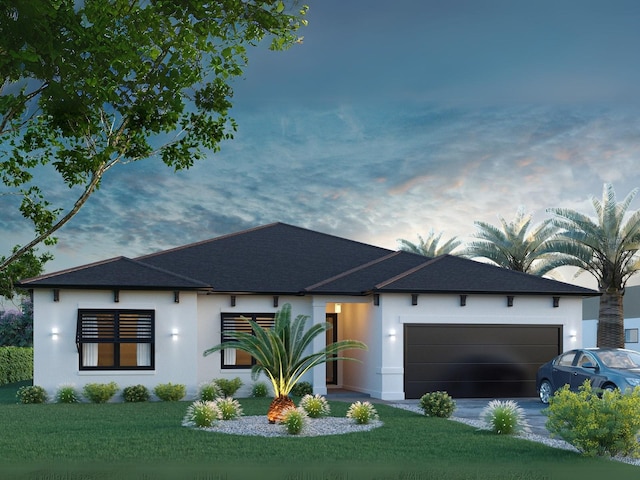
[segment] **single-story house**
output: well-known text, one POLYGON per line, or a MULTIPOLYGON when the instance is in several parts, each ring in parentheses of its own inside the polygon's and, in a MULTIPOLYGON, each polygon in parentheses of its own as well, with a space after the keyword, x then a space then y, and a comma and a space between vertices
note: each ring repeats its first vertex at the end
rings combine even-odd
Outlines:
POLYGON ((368 351, 354 350, 347 352, 361 362, 342 361, 315 368, 308 376, 315 393, 325 394, 332 385, 387 400, 417 398, 429 391, 444 390, 457 397, 535 396, 535 372, 540 365, 567 348, 582 344, 582 298, 598 294, 593 290, 449 255, 432 258, 379 247, 281 223, 275 223, 132 259, 120 257, 23 280, 21 286, 32 291, 34 310, 35 383, 53 391, 61 384, 115 381, 121 387, 138 384, 185 383, 192 395, 201 383, 215 378, 239 376, 249 389, 252 358, 230 349, 205 357, 202 352, 224 340, 227 331, 246 327, 240 317, 249 317, 268 326, 275 313, 284 303, 291 303, 293 316, 308 315, 311 323, 330 321, 334 328, 313 343, 315 350, 339 339, 356 339, 368 344, 368 351))
MULTIPOLYGON (((633 350, 640 351, 639 333, 640 331, 640 286, 636 285, 626 287, 623 298, 625 337, 625 348, 633 350)), ((597 344, 597 331, 599 312, 599 297, 590 297, 584 299, 583 308, 583 347, 595 347, 597 344)))

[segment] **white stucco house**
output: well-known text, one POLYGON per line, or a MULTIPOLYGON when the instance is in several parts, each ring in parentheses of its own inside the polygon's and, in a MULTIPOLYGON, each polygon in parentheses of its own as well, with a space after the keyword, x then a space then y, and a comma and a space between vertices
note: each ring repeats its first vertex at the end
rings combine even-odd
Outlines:
POLYGON ((249 389, 251 358, 230 349, 204 358, 203 351, 225 339, 225 331, 245 327, 240 317, 251 317, 268 326, 281 305, 291 303, 293 315, 304 314, 314 323, 329 321, 334 325, 325 338, 317 338, 314 348, 320 349, 327 342, 350 338, 366 342, 368 351, 347 351, 362 362, 338 362, 315 368, 308 377, 316 393, 325 394, 333 385, 391 401, 418 397, 429 391, 445 390, 455 397, 535 396, 535 373, 539 366, 562 351, 582 344, 582 300, 597 293, 590 289, 512 271, 453 256, 431 258, 386 249, 285 224, 276 223, 132 259, 120 257, 23 280, 20 285, 32 292, 34 308, 34 383, 54 392, 59 384, 115 381, 121 388, 141 383, 151 388, 165 382, 184 383, 193 395, 200 383, 222 377, 241 377, 249 389))

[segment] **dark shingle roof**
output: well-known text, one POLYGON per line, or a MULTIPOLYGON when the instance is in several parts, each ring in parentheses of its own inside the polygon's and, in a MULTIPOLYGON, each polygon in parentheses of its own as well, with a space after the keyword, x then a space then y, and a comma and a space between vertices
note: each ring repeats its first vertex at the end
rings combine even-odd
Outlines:
POLYGON ((281 223, 276 223, 132 259, 122 257, 25 280, 20 285, 24 288, 55 287, 78 288, 182 289, 201 289, 230 293, 296 294, 337 294, 360 295, 372 292, 391 292, 520 293, 535 294, 594 295, 594 291, 580 287, 520 273, 457 257, 445 256, 432 259, 406 252, 398 252, 281 223))

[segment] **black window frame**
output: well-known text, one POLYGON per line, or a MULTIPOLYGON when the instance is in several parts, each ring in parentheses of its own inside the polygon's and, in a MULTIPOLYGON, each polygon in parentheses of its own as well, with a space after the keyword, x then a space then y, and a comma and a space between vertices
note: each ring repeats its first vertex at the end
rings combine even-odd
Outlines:
POLYGON ((149 309, 78 309, 77 317, 76 340, 79 370, 86 371, 144 371, 155 370, 155 310, 149 309), (120 345, 130 343, 150 343, 150 364, 144 366, 120 365, 120 345), (97 343, 113 344, 113 366, 89 366, 83 365, 83 356, 84 344, 94 344, 97 343), (138 315, 147 322, 136 323, 135 328, 136 336, 131 336, 133 331, 130 320, 122 317, 138 315), (95 322, 91 326, 89 322, 95 322))
MULTIPOLYGON (((233 340, 225 335, 225 332, 234 331, 241 331, 254 334, 251 324, 243 319, 250 319, 257 322, 260 326, 272 328, 275 322, 275 313, 237 313, 221 312, 221 344, 233 340)), ((251 363, 247 365, 225 365, 225 350, 221 349, 221 369, 251 369, 256 363, 255 358, 251 356, 251 363)))

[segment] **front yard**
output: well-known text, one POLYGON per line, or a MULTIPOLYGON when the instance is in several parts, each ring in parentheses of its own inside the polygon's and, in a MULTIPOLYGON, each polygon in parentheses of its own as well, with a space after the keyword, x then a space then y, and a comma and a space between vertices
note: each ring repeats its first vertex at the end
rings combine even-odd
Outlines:
MULTIPOLYGON (((608 478, 625 479, 638 478, 638 467, 598 458, 586 458, 574 453, 507 436, 499 436, 445 419, 432 418, 380 404, 376 408, 384 425, 369 432, 332 436, 271 438, 242 436, 208 432, 182 427, 181 421, 190 402, 154 402, 136 403, 23 405, 15 403, 16 385, 0 387, 0 453, 2 460, 2 478, 169 478, 236 479, 257 478, 302 479, 400 479, 404 478, 491 479, 608 478)), ((266 415, 270 399, 239 399, 246 415, 266 415)), ((350 404, 342 402, 330 402, 332 415, 344 416, 350 404)))

